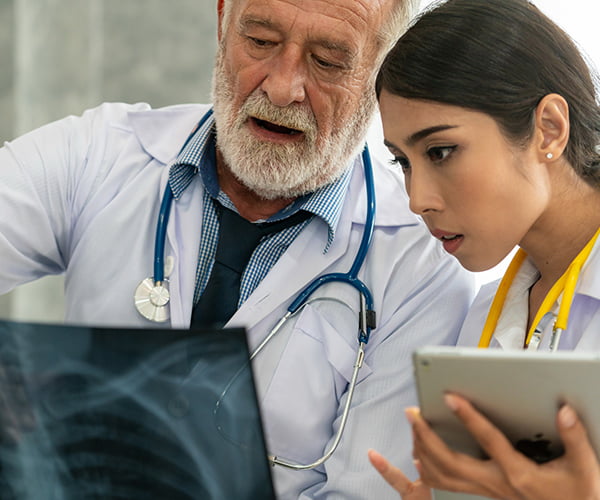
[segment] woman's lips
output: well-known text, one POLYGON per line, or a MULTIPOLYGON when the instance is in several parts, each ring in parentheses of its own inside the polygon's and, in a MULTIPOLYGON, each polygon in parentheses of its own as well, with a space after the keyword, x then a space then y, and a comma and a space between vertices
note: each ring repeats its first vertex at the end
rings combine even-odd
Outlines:
POLYGON ((432 231, 432 235, 441 241, 445 250, 451 254, 455 253, 456 251, 461 245, 465 237, 461 234, 454 233, 450 233, 445 231, 437 230, 432 231))

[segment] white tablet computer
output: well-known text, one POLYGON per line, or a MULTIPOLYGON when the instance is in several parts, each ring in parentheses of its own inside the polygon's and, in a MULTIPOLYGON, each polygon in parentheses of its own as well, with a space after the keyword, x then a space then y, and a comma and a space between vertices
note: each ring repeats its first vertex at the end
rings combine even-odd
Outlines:
POLYGON ((541 463, 562 455, 563 449, 556 427, 556 413, 562 404, 569 403, 583 420, 596 453, 600 455, 600 398, 597 393, 600 383, 600 353, 567 351, 551 352, 506 351, 498 349, 482 349, 467 347, 438 346, 421 348, 414 353, 413 360, 421 413, 446 443, 455 450, 482 458, 483 452, 455 415, 444 405, 443 396, 445 392, 454 392, 467 398, 509 438, 516 448, 531 458, 541 463))

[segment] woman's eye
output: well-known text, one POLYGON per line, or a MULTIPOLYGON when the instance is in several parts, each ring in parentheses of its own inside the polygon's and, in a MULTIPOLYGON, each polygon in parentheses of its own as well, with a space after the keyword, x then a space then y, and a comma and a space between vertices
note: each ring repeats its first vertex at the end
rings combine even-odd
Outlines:
POLYGON ((394 165, 399 165, 403 173, 407 173, 410 169, 410 163, 407 158, 399 156, 394 156, 393 160, 389 161, 394 165))
POLYGON ((445 146, 443 147, 433 147, 427 150, 427 155, 431 161, 436 162, 440 162, 446 160, 449 155, 456 149, 456 146, 445 146))

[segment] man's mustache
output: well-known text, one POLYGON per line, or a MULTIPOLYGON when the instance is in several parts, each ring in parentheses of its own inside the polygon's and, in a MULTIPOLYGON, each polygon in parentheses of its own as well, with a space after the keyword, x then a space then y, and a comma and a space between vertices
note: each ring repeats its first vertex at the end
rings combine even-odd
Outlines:
POLYGON ((245 118, 251 117, 270 122, 280 126, 299 131, 311 136, 316 136, 317 127, 317 123, 311 109, 303 105, 292 105, 285 107, 274 106, 265 95, 261 95, 251 94, 242 107, 241 113, 245 118))

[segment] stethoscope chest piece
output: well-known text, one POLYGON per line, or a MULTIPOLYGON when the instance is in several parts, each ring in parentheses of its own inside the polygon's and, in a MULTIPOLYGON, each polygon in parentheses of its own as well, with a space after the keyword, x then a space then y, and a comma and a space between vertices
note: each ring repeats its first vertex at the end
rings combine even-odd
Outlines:
POLYGON ((170 295, 166 281, 160 282, 156 282, 151 278, 145 278, 138 286, 135 291, 134 299, 136 308, 143 317, 155 322, 164 322, 168 320, 170 316, 168 304, 170 300, 170 295))

